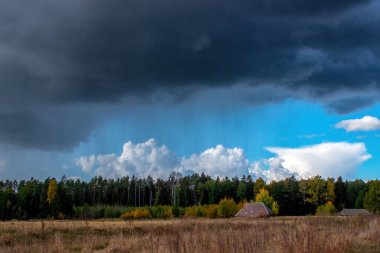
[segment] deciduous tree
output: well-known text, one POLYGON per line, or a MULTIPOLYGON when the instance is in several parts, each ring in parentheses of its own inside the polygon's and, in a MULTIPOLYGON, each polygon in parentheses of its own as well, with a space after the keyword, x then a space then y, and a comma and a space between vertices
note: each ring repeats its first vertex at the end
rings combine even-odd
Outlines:
POLYGON ((366 195, 364 199, 364 207, 368 210, 374 213, 380 213, 380 181, 376 180, 377 181, 372 181, 370 184, 369 190, 366 195))
POLYGON ((272 209, 273 212, 276 216, 279 212, 279 207, 277 202, 275 201, 274 201, 273 197, 270 196, 268 191, 263 188, 262 188, 258 194, 256 195, 255 202, 261 202, 263 203, 272 209))

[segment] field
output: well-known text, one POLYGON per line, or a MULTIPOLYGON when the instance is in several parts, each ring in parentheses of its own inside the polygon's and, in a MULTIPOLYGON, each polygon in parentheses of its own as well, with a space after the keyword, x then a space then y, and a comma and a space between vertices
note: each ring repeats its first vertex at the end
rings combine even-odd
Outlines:
POLYGON ((112 220, 76 221, 9 221, 0 223, 0 252, 26 252, 30 253, 39 252, 195 252, 234 252, 238 253, 253 252, 301 252, 305 253, 318 252, 366 252, 370 253, 380 252, 380 217, 375 215, 370 217, 281 217, 265 219, 218 219, 214 220, 204 219, 151 220, 134 221, 112 220))

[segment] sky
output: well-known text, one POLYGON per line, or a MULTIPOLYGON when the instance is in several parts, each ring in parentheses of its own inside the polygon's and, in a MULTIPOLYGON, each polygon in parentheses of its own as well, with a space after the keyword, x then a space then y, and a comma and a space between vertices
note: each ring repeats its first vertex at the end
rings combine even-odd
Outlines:
POLYGON ((292 176, 303 178, 314 176, 371 179, 380 178, 380 119, 380 37, 378 31, 380 24, 380 0, 347 1, 257 0, 248 1, 200 0, 187 1, 161 0, 120 0, 112 1, 90 0, 37 0, 32 2, 21 0, 0 1, 0 179, 23 179, 67 176, 87 180, 94 176, 115 178, 125 176, 165 178, 173 171, 189 174, 203 172, 213 177, 252 175, 270 181, 292 176))

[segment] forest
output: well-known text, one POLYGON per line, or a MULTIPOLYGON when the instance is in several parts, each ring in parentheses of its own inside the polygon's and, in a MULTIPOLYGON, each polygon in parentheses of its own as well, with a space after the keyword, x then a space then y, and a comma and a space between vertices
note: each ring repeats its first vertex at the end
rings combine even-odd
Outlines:
POLYGON ((265 189, 277 203, 279 207, 279 215, 287 216, 310 215, 315 214, 317 208, 331 202, 338 211, 344 208, 365 208, 375 213, 380 212, 380 180, 366 181, 359 179, 344 182, 341 177, 325 179, 319 176, 301 180, 291 177, 284 180, 267 183, 261 178, 253 179, 250 175, 239 178, 212 178, 204 174, 182 175, 174 171, 167 179, 139 178, 134 176, 115 179, 109 179, 97 176, 88 181, 63 177, 58 180, 54 178, 47 178, 43 181, 33 178, 28 180, 0 181, 0 216, 1 220, 20 219, 34 219, 57 218, 62 219, 83 218, 83 210, 101 210, 103 215, 93 215, 87 217, 94 218, 106 217, 107 208, 129 210, 133 208, 169 206, 179 208, 219 204, 222 199, 230 199, 238 203, 255 200, 261 189, 265 189))

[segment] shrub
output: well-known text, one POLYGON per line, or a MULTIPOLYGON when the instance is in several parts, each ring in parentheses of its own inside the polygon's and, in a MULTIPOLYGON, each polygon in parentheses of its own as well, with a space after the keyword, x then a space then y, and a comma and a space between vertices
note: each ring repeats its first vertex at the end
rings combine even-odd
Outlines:
POLYGON ((84 206, 77 206, 73 208, 74 212, 74 218, 79 219, 93 219, 112 218, 119 218, 121 214, 134 209, 134 208, 130 207, 118 206, 90 206, 86 203, 85 202, 84 206))
POLYGON ((172 207, 170 206, 155 206, 153 207, 149 207, 150 213, 151 211, 152 218, 156 218, 160 219, 161 218, 165 219, 172 218, 173 214, 172 207))
POLYGON ((224 198, 219 202, 218 209, 218 216, 222 218, 225 218, 234 216, 237 212, 237 206, 234 200, 232 199, 224 198))
POLYGON ((89 218, 89 209, 90 209, 87 203, 85 203, 82 208, 82 218, 87 219, 89 218))
POLYGON ((212 219, 214 219, 218 217, 218 205, 209 205, 204 207, 204 213, 205 217, 212 219))
POLYGON ((118 208, 114 207, 106 207, 104 213, 104 217, 107 218, 116 218, 120 217, 121 213, 121 212, 118 208))
POLYGON ((273 201, 272 206, 272 208, 271 208, 273 212, 274 215, 278 215, 279 213, 279 206, 277 202, 275 201, 273 201))
POLYGON ((126 212, 121 215, 120 218, 125 219, 143 219, 150 218, 151 216, 151 212, 146 208, 139 208, 129 211, 126 212))
POLYGON ((134 217, 134 211, 129 211, 127 212, 126 212, 122 214, 121 214, 120 218, 125 219, 133 219, 134 217))
POLYGON ((105 217, 105 209, 104 207, 100 207, 96 209, 95 214, 95 219, 100 219, 105 217))
POLYGON ((137 219, 150 218, 151 216, 151 215, 150 211, 146 208, 138 208, 140 209, 136 209, 133 214, 134 218, 137 219))
POLYGON ((183 207, 179 207, 179 216, 180 218, 184 216, 186 210, 187 209, 183 207))
POLYGON ((329 201, 324 205, 318 206, 317 210, 316 211, 316 215, 331 215, 335 213, 336 213, 336 209, 332 202, 330 201, 329 201))
POLYGON ((65 215, 61 212, 58 212, 58 219, 62 220, 65 219, 65 215))
POLYGON ((178 206, 176 205, 177 206, 173 206, 172 209, 172 213, 174 217, 178 218, 180 215, 180 211, 178 206))
POLYGON ((172 209, 172 216, 178 218, 183 217, 185 213, 186 209, 186 208, 181 207, 177 206, 173 206, 172 209))
POLYGON ((86 202, 83 206, 79 206, 73 207, 74 213, 74 218, 79 219, 87 219, 89 218, 89 214, 90 208, 86 202))
POLYGON ((78 206, 73 208, 74 210, 74 218, 79 219, 84 219, 83 212, 83 207, 81 207, 78 206))
POLYGON ((159 208, 157 207, 149 207, 149 209, 151 213, 152 218, 159 218, 159 208))
POLYGON ((195 218, 204 217, 204 211, 202 207, 203 206, 190 206, 192 207, 187 207, 185 212, 184 216, 190 218, 195 218))

